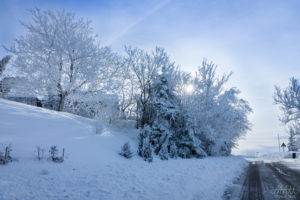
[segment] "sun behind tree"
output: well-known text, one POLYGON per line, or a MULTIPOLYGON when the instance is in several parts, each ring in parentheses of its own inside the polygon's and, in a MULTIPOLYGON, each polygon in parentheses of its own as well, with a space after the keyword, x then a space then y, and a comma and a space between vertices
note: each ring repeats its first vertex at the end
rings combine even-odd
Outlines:
POLYGON ((187 84, 189 85, 185 85, 184 90, 185 88, 185 92, 189 94, 193 93, 194 89, 194 86, 191 84, 187 84))

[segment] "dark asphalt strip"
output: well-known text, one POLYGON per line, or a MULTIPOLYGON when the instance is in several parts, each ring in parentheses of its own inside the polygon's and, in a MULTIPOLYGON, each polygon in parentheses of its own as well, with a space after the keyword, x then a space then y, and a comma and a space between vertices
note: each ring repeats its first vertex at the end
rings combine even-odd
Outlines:
POLYGON ((234 185, 229 188, 225 191, 223 199, 226 200, 260 200, 264 199, 269 200, 300 200, 300 175, 299 171, 293 170, 279 163, 274 162, 272 163, 265 163, 262 161, 254 161, 249 163, 248 168, 234 185))
POLYGON ((285 199, 285 195, 281 193, 277 190, 281 183, 275 175, 274 175, 272 170, 268 167, 267 167, 265 163, 259 164, 260 176, 262 187, 263 195, 264 199, 269 200, 281 199, 285 199))
POLYGON ((300 199, 300 174, 286 167, 279 163, 267 163, 266 166, 271 169, 278 180, 280 180, 282 186, 278 187, 277 193, 279 193, 284 194, 286 198, 284 199, 300 199))
POLYGON ((254 163, 250 163, 248 169, 247 176, 243 185, 244 190, 243 191, 241 199, 244 200, 263 200, 262 190, 260 176, 258 164, 254 163))

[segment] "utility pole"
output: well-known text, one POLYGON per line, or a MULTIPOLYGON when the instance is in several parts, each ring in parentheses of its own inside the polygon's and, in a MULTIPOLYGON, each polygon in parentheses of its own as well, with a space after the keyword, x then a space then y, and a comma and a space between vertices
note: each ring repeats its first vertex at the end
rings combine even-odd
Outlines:
POLYGON ((280 144, 279 133, 278 135, 278 141, 279 153, 280 151, 280 146, 281 148, 280 144))

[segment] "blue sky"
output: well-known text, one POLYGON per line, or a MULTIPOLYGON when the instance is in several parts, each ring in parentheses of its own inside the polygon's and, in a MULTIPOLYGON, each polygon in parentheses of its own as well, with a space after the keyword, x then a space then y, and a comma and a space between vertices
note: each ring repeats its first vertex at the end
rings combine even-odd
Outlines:
MULTIPOLYGON (((131 45, 150 50, 158 45, 164 47, 175 62, 180 65, 183 70, 194 72, 204 57, 213 61, 219 66, 220 73, 233 71, 233 75, 228 86, 235 86, 242 91, 242 97, 249 101, 254 111, 250 118, 253 124, 253 128, 244 139, 239 142, 240 146, 234 153, 249 153, 277 150, 277 133, 281 136, 283 142, 287 135, 284 128, 278 119, 279 111, 273 102, 274 85, 284 86, 288 84, 288 79, 292 76, 300 78, 300 1, 267 1, 261 0, 237 1, 233 0, 221 1, 208 0, 204 1, 161 0, 149 1, 118 1, 114 0, 108 1, 88 1, 54 0, 50 1, 32 0, 0 0, 0 44, 9 46, 12 42, 13 38, 25 32, 17 20, 29 21, 30 17, 26 9, 36 7, 43 9, 63 9, 74 12, 78 15, 92 20, 92 25, 104 45, 110 45, 116 51, 122 53, 124 45, 131 45)), ((5 51, 0 48, 0 56, 5 56, 5 51)))

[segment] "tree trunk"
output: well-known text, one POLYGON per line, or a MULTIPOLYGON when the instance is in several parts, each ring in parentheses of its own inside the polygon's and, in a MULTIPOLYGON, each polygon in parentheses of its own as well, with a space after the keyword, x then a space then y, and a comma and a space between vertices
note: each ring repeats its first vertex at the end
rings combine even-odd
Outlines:
POLYGON ((59 99, 60 97, 59 102, 59 103, 57 111, 63 111, 64 107, 65 100, 66 96, 65 94, 59 94, 59 99))
POLYGON ((136 129, 140 128, 139 127, 139 103, 137 99, 137 106, 136 110, 137 108, 136 115, 136 129))

